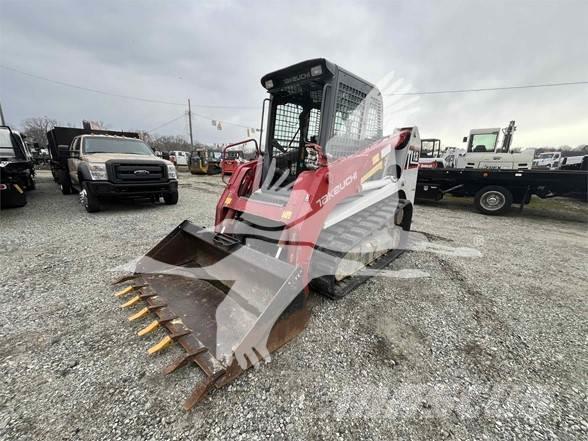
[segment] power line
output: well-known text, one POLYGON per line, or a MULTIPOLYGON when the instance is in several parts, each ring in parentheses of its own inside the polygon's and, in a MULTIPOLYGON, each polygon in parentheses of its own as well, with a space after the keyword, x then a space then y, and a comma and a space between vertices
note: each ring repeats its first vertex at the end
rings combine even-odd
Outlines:
POLYGON ((164 127, 180 119, 185 117, 185 114, 183 114, 179 116, 160 125, 152 129, 145 131, 148 133, 150 133, 154 131, 164 127))
POLYGON ((444 94, 451 93, 465 93, 472 92, 495 91, 505 90, 522 89, 536 88, 553 87, 566 86, 588 84, 588 81, 578 81, 574 82, 548 83, 540 84, 509 86, 486 88, 463 89, 434 91, 412 92, 392 93, 385 96, 399 96, 422 95, 444 94))
MULTIPOLYGON (((192 115, 210 121, 220 121, 224 125, 230 125, 242 128, 248 129, 255 128, 254 126, 247 126, 235 123, 229 121, 216 119, 209 116, 199 114, 192 112, 192 115)), ((186 116, 185 113, 164 123, 152 129, 145 131, 148 133, 154 132, 154 131, 164 127, 186 116)))
MULTIPOLYGON (((19 70, 9 66, 4 65, 0 65, 0 68, 33 78, 67 87, 108 96, 144 102, 186 107, 184 103, 174 102, 134 96, 114 93, 78 85, 48 78, 19 70)), ((256 106, 209 105, 201 104, 202 105, 192 104, 192 107, 226 109, 257 109, 256 106)))

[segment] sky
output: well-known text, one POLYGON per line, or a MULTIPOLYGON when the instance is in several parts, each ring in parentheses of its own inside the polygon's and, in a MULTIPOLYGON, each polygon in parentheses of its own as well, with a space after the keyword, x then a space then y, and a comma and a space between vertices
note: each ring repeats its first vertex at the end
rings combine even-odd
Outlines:
MULTIPOLYGON (((102 0, 97 2, 0 0, 0 99, 7 122, 18 127, 26 117, 47 115, 63 124, 81 125, 81 120, 101 120, 111 129, 152 130, 153 134, 187 136, 187 98, 192 101, 194 138, 204 143, 228 143, 246 138, 246 127, 260 126, 262 100, 267 96, 259 80, 266 73, 309 58, 325 58, 380 86, 385 95, 392 93, 465 89, 563 82, 588 81, 588 2, 584 0, 524 0, 314 1, 124 1, 102 0), (117 95, 132 96, 165 103, 122 98, 57 84, 38 77, 117 95), (212 126, 212 119, 222 121, 223 131, 212 126)), ((588 143, 588 84, 571 86, 468 93, 449 93, 411 97, 385 96, 385 127, 389 133, 393 127, 417 125, 422 137, 440 138, 445 146, 461 146, 461 138, 473 128, 504 127, 514 118, 518 126, 513 145, 517 147, 576 145, 588 143)))

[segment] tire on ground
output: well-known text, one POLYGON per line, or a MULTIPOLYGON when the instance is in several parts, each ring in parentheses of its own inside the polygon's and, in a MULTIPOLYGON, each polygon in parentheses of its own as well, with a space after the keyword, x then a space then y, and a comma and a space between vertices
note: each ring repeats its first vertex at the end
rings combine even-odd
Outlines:
POLYGON ((513 199, 512 193, 507 188, 499 186, 495 186, 491 185, 483 188, 477 192, 474 199, 474 203, 477 210, 483 214, 490 215, 499 215, 504 213, 510 209, 513 199))
POLYGON ((164 198, 165 204, 169 205, 173 205, 177 204, 179 195, 177 190, 174 192, 164 194, 164 198))
POLYGON ((59 181, 60 187, 62 194, 67 195, 68 195, 72 193, 72 189, 71 182, 69 176, 66 171, 62 170, 59 174, 59 181))
POLYGON ((86 182, 82 182, 82 190, 80 193, 80 202, 87 212, 91 213, 100 211, 100 205, 98 197, 90 191, 89 187, 86 182))

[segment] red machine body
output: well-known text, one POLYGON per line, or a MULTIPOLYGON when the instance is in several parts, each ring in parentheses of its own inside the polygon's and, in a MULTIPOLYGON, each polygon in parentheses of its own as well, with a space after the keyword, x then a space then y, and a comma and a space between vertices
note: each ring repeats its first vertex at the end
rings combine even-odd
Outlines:
MULTIPOLYGON (((284 225, 279 241, 289 253, 285 259, 289 263, 303 269, 305 286, 310 282, 310 264, 313 251, 326 220, 336 206, 348 198, 361 192, 363 183, 378 173, 384 172, 389 163, 402 169, 418 169, 418 152, 421 147, 411 144, 413 128, 405 128, 391 136, 382 139, 357 154, 342 158, 313 170, 308 170, 300 173, 293 185, 290 196, 285 206, 272 205, 261 201, 252 200, 249 196, 260 188, 260 173, 261 157, 237 167, 220 198, 216 208, 215 226, 216 232, 231 233, 232 220, 240 213, 246 213, 284 225), (394 155, 391 161, 389 155, 394 155)), ((312 148, 317 145, 308 145, 312 148)))

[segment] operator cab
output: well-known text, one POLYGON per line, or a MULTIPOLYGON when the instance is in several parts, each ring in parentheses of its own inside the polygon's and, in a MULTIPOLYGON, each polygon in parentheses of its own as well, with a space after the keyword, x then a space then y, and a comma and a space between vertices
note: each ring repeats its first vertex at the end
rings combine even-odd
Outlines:
POLYGON ((439 158, 441 155, 441 141, 438 139, 421 139, 421 147, 420 158, 439 158))
POLYGON ((311 59, 265 75, 261 80, 262 85, 270 93, 263 171, 264 188, 274 185, 284 189, 288 189, 302 171, 316 169, 317 165, 308 144, 318 144, 329 161, 352 155, 382 136, 382 96, 377 88, 325 59, 311 59))
POLYGON ((464 137, 463 142, 468 142, 467 153, 508 153, 510 150, 514 131, 516 130, 515 121, 510 121, 509 125, 505 128, 474 129, 470 131, 469 137, 464 137))
POLYGON ((500 128, 494 128, 490 129, 475 129, 470 132, 469 141, 466 137, 466 142, 468 142, 467 151, 469 153, 492 153, 496 151, 497 143, 500 131, 500 128))

